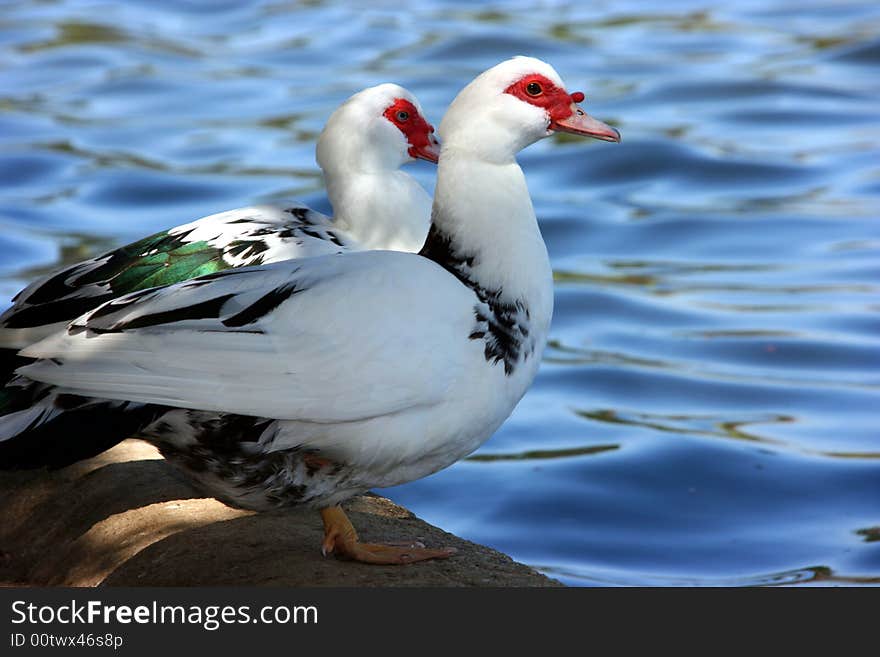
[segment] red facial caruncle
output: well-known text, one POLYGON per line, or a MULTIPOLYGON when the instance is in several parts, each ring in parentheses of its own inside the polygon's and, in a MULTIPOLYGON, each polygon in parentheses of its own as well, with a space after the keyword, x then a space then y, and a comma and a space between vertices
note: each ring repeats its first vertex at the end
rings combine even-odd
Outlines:
POLYGON ((413 158, 422 159, 436 163, 438 162, 440 146, 438 141, 434 135, 434 127, 428 123, 413 104, 408 100, 401 98, 396 98, 392 104, 384 111, 383 116, 401 131, 409 144, 408 154, 413 158))
POLYGON ((544 109, 547 113, 549 130, 569 132, 607 141, 620 142, 620 133, 615 129, 587 115, 577 104, 586 98, 580 91, 570 94, 545 76, 536 73, 524 76, 509 86, 505 92, 525 102, 544 109))
POLYGON ((538 74, 532 74, 524 77, 508 87, 505 92, 533 105, 544 108, 547 112, 552 122, 570 117, 573 111, 572 104, 583 101, 585 96, 579 92, 571 95, 564 89, 559 87, 545 76, 538 74))

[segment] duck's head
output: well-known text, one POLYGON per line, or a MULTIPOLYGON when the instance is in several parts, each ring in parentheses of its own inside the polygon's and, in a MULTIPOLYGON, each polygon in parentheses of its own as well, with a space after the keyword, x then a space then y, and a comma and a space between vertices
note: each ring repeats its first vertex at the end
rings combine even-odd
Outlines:
POLYGON ((431 124, 425 119, 420 104, 413 94, 399 85, 386 83, 357 92, 335 110, 328 120, 318 140, 316 153, 318 164, 325 170, 353 169, 366 172, 398 169, 402 165, 415 159, 422 159, 437 163, 440 147, 431 124))
POLYGON ((442 120, 440 131, 444 144, 444 152, 469 151, 489 161, 509 161, 523 148, 556 132, 566 132, 607 141, 620 142, 620 135, 617 130, 587 115, 578 104, 584 100, 584 94, 579 92, 569 93, 557 72, 547 63, 532 57, 515 57, 489 69, 477 77, 458 94, 442 120))

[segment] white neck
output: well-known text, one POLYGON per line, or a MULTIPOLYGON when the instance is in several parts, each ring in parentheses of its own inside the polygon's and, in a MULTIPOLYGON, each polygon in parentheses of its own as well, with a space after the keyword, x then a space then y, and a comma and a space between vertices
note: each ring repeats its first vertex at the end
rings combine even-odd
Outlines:
POLYGON ((448 269, 454 268, 474 285, 508 303, 522 302, 528 309, 534 327, 546 333, 552 312, 553 300, 552 272, 546 248, 539 230, 523 172, 515 160, 502 164, 490 163, 470 153, 444 147, 438 168, 431 232, 422 254, 435 259, 448 269), (447 244, 448 262, 442 262, 443 241, 447 244))
POLYGON ((429 225, 432 200, 416 180, 402 171, 385 169, 377 171, 347 171, 323 172, 329 200, 334 210, 334 223, 365 249, 383 249, 416 252, 423 246, 429 225))

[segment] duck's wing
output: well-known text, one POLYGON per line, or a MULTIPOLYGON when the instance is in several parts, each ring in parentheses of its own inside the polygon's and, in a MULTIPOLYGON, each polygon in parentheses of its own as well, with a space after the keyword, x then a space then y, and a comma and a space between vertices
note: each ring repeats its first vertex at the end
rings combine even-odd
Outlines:
POLYGON ((69 328, 25 349, 22 354, 41 360, 18 371, 30 379, 54 384, 74 394, 272 418, 324 422, 343 422, 385 415, 441 400, 455 378, 481 350, 468 337, 474 322, 472 293, 438 265, 416 254, 370 251, 219 272, 171 286, 138 292, 109 302, 72 323, 69 328))
POLYGON ((12 305, 0 317, 0 347, 21 348, 63 327, 66 323, 111 299, 136 291, 186 280, 205 274, 241 267, 338 252, 349 246, 327 217, 304 206, 298 205, 286 209, 270 206, 255 206, 223 212, 156 234, 55 272, 33 282, 15 297, 12 305))

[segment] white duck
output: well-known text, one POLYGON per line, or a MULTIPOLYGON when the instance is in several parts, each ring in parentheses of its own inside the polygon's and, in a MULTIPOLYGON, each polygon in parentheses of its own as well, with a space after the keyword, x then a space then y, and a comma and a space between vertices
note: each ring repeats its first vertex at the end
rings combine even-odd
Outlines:
POLYGON ((220 270, 338 252, 347 249, 386 249, 416 252, 423 246, 430 222, 431 198, 415 179, 399 169, 416 158, 437 162, 439 146, 415 96, 396 84, 382 84, 354 94, 330 116, 319 138, 316 152, 334 214, 333 220, 304 206, 280 207, 265 205, 247 207, 219 213, 161 232, 80 263, 71 265, 33 282, 13 299, 13 305, 0 316, 0 348, 19 349, 64 327, 71 320, 106 301, 137 290, 173 283, 220 270))
POLYGON ((450 465, 481 445, 509 415, 534 378, 550 324, 553 302, 551 269, 522 172, 514 157, 520 149, 559 130, 619 142, 618 131, 588 116, 574 103, 584 95, 568 93, 554 68, 537 59, 517 57, 482 73, 457 96, 441 124, 442 146, 430 233, 420 254, 383 251, 356 252, 221 272, 164 288, 143 291, 109 302, 23 353, 40 360, 20 370, 18 398, 9 401, 0 423, 0 458, 9 466, 58 457, 57 465, 69 461, 71 437, 92 441, 92 453, 134 433, 156 444, 165 456, 211 494, 235 505, 257 510, 302 503, 320 509, 325 523, 324 550, 371 563, 400 563, 449 556, 450 550, 361 543, 338 503, 367 489, 406 483, 450 465))

